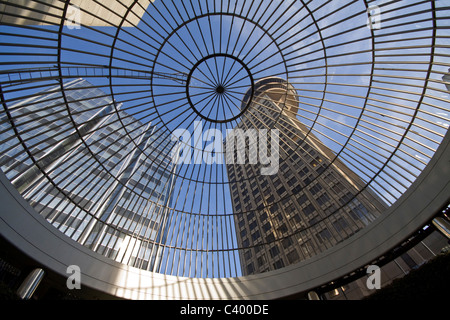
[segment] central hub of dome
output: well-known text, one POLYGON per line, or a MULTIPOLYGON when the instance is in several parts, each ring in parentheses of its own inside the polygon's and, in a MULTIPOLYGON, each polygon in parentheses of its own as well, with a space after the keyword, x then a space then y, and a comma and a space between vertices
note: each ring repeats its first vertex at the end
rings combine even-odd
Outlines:
POLYGON ((225 88, 221 85, 218 85, 216 88, 216 93, 221 94, 223 94, 225 92, 225 88))
POLYGON ((249 69, 243 61, 231 55, 219 53, 207 56, 199 60, 191 69, 188 75, 186 85, 186 93, 188 100, 190 106, 198 116, 205 120, 217 123, 229 122, 238 119, 248 108, 252 100, 248 100, 246 105, 242 106, 242 102, 245 92, 254 87, 254 79, 249 69))

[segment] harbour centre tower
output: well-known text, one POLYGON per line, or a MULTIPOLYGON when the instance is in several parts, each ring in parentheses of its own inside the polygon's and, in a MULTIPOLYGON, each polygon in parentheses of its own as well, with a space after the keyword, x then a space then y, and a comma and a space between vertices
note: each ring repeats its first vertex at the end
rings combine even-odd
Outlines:
MULTIPOLYGON (((248 275, 278 269, 311 257, 346 239, 366 226, 384 211, 387 205, 369 188, 364 188, 365 183, 341 161, 337 159, 335 154, 316 137, 296 117, 299 107, 298 95, 294 87, 281 78, 271 77, 258 81, 247 93, 242 102, 244 106, 253 94, 247 114, 235 128, 245 131, 256 129, 277 130, 278 134, 278 146, 279 168, 270 175, 261 174, 264 163, 243 163, 236 161, 226 162, 238 241, 241 248, 240 260, 243 274, 248 275)), ((250 159, 252 150, 249 146, 246 156, 250 159)))

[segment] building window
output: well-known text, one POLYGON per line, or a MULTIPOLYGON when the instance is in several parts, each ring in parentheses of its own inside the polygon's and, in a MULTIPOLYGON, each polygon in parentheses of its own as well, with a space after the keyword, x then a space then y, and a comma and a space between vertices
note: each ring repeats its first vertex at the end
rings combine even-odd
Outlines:
POLYGON ((262 223, 263 222, 268 218, 268 216, 266 212, 262 212, 260 216, 259 215, 259 219, 262 223))
POLYGON ((278 189, 277 190, 278 195, 280 195, 281 196, 286 190, 284 186, 282 186, 278 189))
POLYGON ((303 180, 305 184, 305 185, 309 185, 312 181, 311 177, 309 176, 308 176, 303 180))
POLYGON ((251 264, 247 265, 247 273, 250 274, 254 273, 255 270, 254 267, 253 263, 249 263, 251 264))
POLYGON ((282 260, 280 259, 281 260, 277 260, 273 265, 273 266, 275 269, 279 269, 284 267, 284 264, 282 260))
POLYGON ((337 220, 338 221, 333 222, 333 225, 338 232, 342 231, 349 226, 345 219, 341 217, 337 220))
POLYGON ((293 194, 297 194, 301 192, 302 190, 302 189, 301 185, 296 185, 292 190, 293 194))
POLYGON ((299 224, 301 222, 301 218, 299 214, 294 214, 296 215, 293 215, 292 219, 290 220, 294 222, 294 224, 299 224))
POLYGON ((300 177, 302 177, 306 175, 308 172, 309 174, 309 169, 305 167, 306 168, 304 168, 301 170, 299 172, 300 177))
POLYGON ((278 228, 278 232, 283 233, 281 234, 288 232, 288 229, 286 225, 284 224, 283 224, 278 228))
POLYGON ((324 194, 322 195, 317 198, 317 202, 321 205, 323 205, 328 201, 330 200, 329 196, 326 194, 324 194))
POLYGON ((312 195, 314 195, 321 191, 323 189, 321 185, 318 183, 313 186, 314 187, 309 188, 309 192, 310 191, 312 195))
POLYGON ((299 260, 299 256, 296 250, 290 252, 286 255, 289 262, 289 263, 293 263, 299 260))
POLYGON ((303 194, 297 199, 299 200, 297 200, 300 206, 304 205, 308 200, 308 197, 304 194, 303 194))
POLYGON ((297 183, 297 179, 295 176, 293 177, 288 181, 288 185, 291 187, 292 187, 297 183))
POLYGON ((251 237, 253 241, 256 241, 261 238, 260 232, 258 230, 252 234, 251 233, 251 237))
POLYGON ((351 201, 354 197, 351 193, 347 192, 344 196, 342 196, 339 200, 343 205, 351 201))
POLYGON ((278 209, 278 204, 275 204, 270 207, 270 211, 273 215, 278 209))
POLYGON ((277 188, 280 184, 281 182, 278 178, 274 180, 273 183, 274 187, 277 188))
POLYGON ((309 215, 313 213, 315 210, 314 206, 311 204, 308 205, 302 210, 305 215, 309 215))
POLYGON ((261 256, 257 258, 257 262, 259 267, 263 266, 266 262, 266 259, 265 254, 262 254, 261 256))
POLYGON ((293 241, 292 241, 291 237, 290 237, 283 239, 281 242, 284 249, 286 249, 293 245, 293 241))
POLYGON ((288 215, 291 215, 295 213, 296 209, 294 204, 290 204, 288 208, 285 209, 287 210, 285 210, 288 215))
POLYGON ((325 241, 330 241, 332 237, 331 234, 328 229, 325 228, 317 234, 317 237, 320 243, 327 242, 325 241))
POLYGON ((275 240, 275 236, 274 236, 273 232, 270 232, 266 237, 266 241, 269 242, 273 242, 275 240))
POLYGON ((272 247, 269 251, 269 252, 272 258, 274 258, 279 255, 280 251, 278 247, 279 246, 276 246, 272 247))

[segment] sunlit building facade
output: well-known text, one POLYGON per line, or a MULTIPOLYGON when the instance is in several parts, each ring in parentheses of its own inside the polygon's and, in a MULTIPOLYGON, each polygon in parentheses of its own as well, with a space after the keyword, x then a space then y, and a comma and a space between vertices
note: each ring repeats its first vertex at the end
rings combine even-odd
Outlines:
POLYGON ((0 122, 1 139, 8 142, 1 146, 0 164, 3 171, 21 194, 47 221, 71 238, 103 255, 132 266, 157 271, 162 253, 161 245, 166 240, 164 229, 172 196, 174 167, 170 157, 171 142, 161 130, 149 123, 145 124, 121 110, 122 104, 112 101, 111 97, 84 79, 77 79, 64 84, 65 92, 63 97, 59 86, 33 95, 30 99, 22 100, 10 107, 11 112, 2 115, 0 122), (17 133, 27 137, 26 146, 33 154, 27 155, 24 149, 17 148, 17 133), (25 156, 29 156, 35 161, 23 160, 25 156))
POLYGON ((0 6, 0 23, 18 25, 58 25, 64 12, 66 17, 65 26, 77 28, 78 25, 91 26, 117 26, 121 23, 123 27, 134 27, 141 21, 146 9, 155 0, 140 0, 136 1, 132 0, 102 0, 98 1, 80 0, 71 0, 69 4, 63 1, 53 0, 43 0, 37 3, 27 0, 5 0, 0 6), (134 6, 133 14, 128 15, 127 19, 123 20, 123 16, 127 13, 128 7, 132 5, 134 6))
MULTIPOLYGON (((227 168, 238 240, 240 248, 248 248, 241 251, 240 260, 243 274, 248 275, 274 270, 304 260, 332 247, 365 227, 385 210, 386 205, 371 189, 364 188, 365 184, 316 137, 296 117, 299 106, 296 90, 284 80, 277 78, 266 78, 255 84, 253 100, 248 110, 249 116, 243 118, 237 127, 246 130, 255 128, 272 130, 277 128, 279 139, 279 168, 273 175, 261 175, 262 164, 247 164, 228 163, 227 168)), ((243 102, 250 97, 250 90, 243 102)))

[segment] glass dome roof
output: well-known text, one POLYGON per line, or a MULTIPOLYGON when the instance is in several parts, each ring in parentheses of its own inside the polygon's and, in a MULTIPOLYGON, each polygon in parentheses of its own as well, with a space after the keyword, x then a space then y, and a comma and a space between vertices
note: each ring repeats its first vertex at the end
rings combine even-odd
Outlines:
POLYGON ((87 6, 78 1, 44 3, 32 0, 33 5, 7 4, 1 18, 2 54, 0 73, 2 109, 0 121, 0 165, 7 178, 45 219, 70 238, 113 260, 135 267, 164 274, 203 278, 232 277, 279 269, 326 251, 369 225, 406 192, 431 159, 449 129, 449 9, 444 1, 244 1, 195 1, 140 0, 109 3, 96 1, 87 6))

